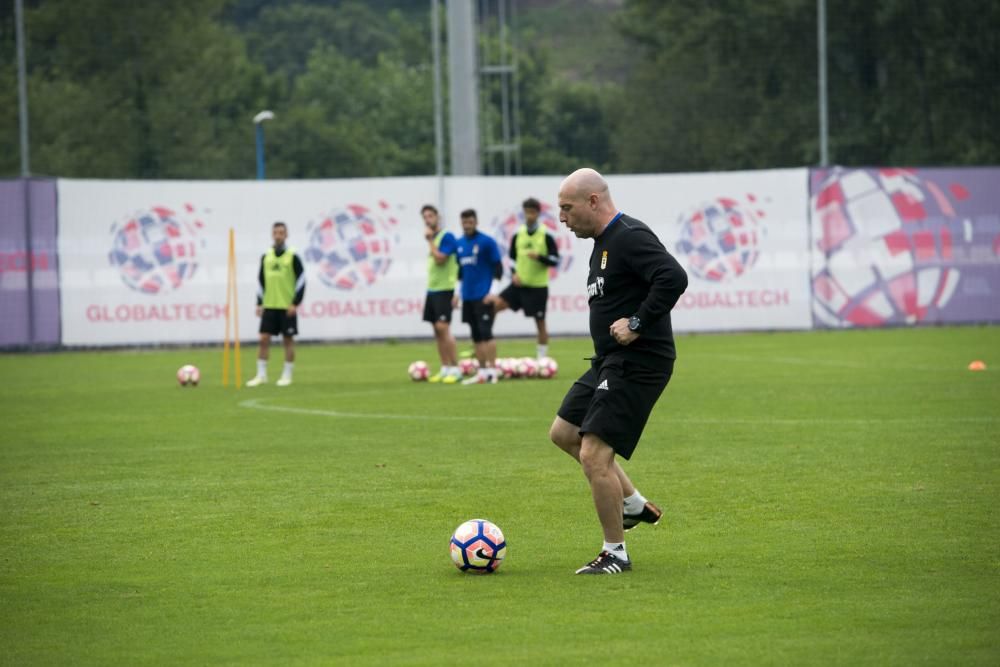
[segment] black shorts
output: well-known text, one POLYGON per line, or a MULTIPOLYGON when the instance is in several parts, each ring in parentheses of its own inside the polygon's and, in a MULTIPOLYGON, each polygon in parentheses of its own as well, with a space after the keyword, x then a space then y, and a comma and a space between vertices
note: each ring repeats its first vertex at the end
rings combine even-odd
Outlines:
POLYGON ((580 434, 592 433, 610 445, 615 452, 627 460, 631 457, 654 405, 669 382, 672 372, 672 364, 669 370, 652 369, 616 355, 598 361, 576 381, 567 393, 557 413, 559 417, 580 428, 580 434))
POLYGON ((288 337, 292 337, 298 334, 296 315, 289 316, 286 309, 264 309, 262 313, 259 332, 262 334, 269 334, 273 336, 282 335, 288 337))
POLYGON ((447 291, 433 291, 427 292, 423 314, 423 320, 432 323, 441 321, 450 323, 452 319, 453 309, 453 291, 449 290, 447 291))
POLYGON ((492 327, 494 320, 494 312, 493 305, 485 303, 481 300, 474 301, 463 301, 462 308, 462 321, 469 324, 472 340, 476 342, 485 342, 493 339, 492 327))
POLYGON ((523 310, 526 317, 531 317, 537 320, 545 319, 548 296, 548 287, 527 287, 511 284, 498 295, 507 303, 511 310, 523 310))

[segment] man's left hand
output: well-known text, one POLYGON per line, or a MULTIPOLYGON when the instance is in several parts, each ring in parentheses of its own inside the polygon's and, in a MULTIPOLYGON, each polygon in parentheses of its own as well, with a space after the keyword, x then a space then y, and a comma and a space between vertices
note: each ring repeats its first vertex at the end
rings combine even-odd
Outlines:
POLYGON ((638 338, 639 334, 630 330, 628 326, 629 322, 629 318, 621 318, 613 322, 610 328, 610 335, 621 345, 626 346, 638 338))
POLYGON ((287 308, 287 315, 291 317, 291 316, 295 316, 297 311, 297 306, 293 304, 287 308))

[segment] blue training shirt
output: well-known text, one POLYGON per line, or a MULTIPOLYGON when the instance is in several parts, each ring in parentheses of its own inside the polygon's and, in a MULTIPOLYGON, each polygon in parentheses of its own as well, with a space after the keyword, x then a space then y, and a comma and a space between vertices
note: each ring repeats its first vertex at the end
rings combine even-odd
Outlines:
POLYGON ((495 266, 501 262, 499 248, 493 238, 478 231, 471 237, 463 235, 457 239, 457 256, 460 268, 461 296, 463 301, 474 301, 483 299, 489 292, 495 275, 495 266))
POLYGON ((442 237, 438 250, 445 255, 450 255, 456 252, 456 244, 457 242, 455 236, 450 231, 446 231, 442 237))

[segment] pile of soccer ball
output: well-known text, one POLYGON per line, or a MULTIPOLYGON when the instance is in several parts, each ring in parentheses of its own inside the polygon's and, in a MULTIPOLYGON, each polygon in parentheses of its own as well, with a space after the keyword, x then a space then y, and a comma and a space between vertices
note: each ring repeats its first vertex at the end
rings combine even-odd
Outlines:
MULTIPOLYGON (((558 363, 550 357, 544 357, 540 359, 529 357, 510 358, 506 357, 495 360, 499 378, 504 379, 533 378, 550 379, 558 373, 558 363)), ((430 374, 429 366, 425 361, 419 360, 410 364, 407 371, 410 378, 416 382, 427 380, 430 374)), ((473 358, 463 358, 458 365, 464 377, 471 377, 479 371, 479 362, 473 358)))
POLYGON ((498 358, 496 364, 502 378, 507 379, 531 378, 550 379, 558 373, 558 363, 550 357, 544 357, 540 359, 529 357, 505 357, 498 358))
POLYGON ((197 386, 200 380, 200 370, 195 366, 188 364, 178 369, 176 377, 178 382, 182 387, 189 386, 197 386))

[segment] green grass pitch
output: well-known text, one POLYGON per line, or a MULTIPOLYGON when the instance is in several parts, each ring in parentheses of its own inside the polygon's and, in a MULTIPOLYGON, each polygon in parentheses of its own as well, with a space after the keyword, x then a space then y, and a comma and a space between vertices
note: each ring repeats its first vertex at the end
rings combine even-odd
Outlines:
MULTIPOLYGON (((561 366, 558 378, 466 387, 411 383, 404 372, 409 361, 433 358, 433 343, 301 346, 293 387, 222 388, 219 349, 0 355, 0 665, 505 665, 617 664, 622 665, 1000 665, 1000 327, 969 327, 847 332, 679 336, 676 372, 627 468, 640 489, 666 511, 658 527, 641 526, 626 536, 636 569, 618 577, 576 577, 572 572, 598 552, 602 540, 585 481, 575 463, 547 441, 547 429, 568 385, 585 367, 589 339, 559 339, 550 346, 561 366), (508 558, 495 576, 461 575, 448 559, 448 537, 460 522, 478 516, 500 524, 509 542, 508 558), (179 388, 173 372, 185 362, 202 368, 202 387, 179 388), (985 373, 965 369, 976 358, 990 365, 985 373)), ((529 355, 534 342, 501 340, 500 356, 529 355)), ((243 348, 244 381, 252 370, 254 349, 243 348)), ((272 381, 281 363, 273 350, 272 381)))

